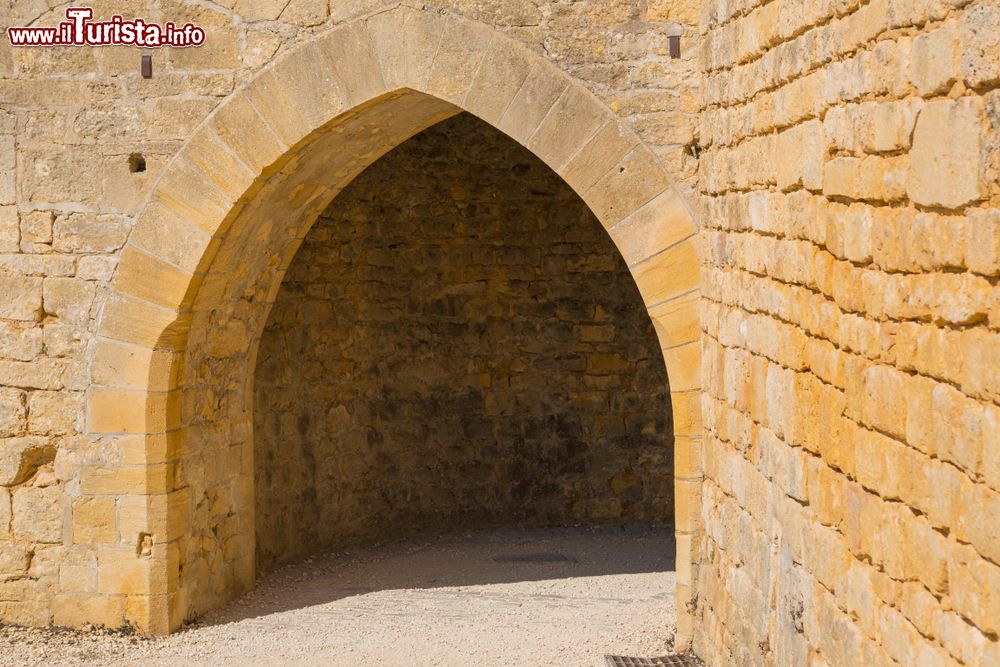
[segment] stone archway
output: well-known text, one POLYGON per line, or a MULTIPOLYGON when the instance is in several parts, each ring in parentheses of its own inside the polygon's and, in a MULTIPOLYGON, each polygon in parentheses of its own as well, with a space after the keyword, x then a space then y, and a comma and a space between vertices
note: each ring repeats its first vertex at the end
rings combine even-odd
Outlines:
POLYGON ((165 634, 185 619, 231 598, 253 584, 253 484, 250 409, 257 340, 290 260, 313 222, 345 185, 381 155, 420 131, 464 109, 496 127, 543 159, 585 201, 607 230, 630 269, 659 335, 671 384, 675 440, 679 645, 691 637, 690 614, 683 613, 692 595, 700 518, 700 350, 697 308, 699 277, 693 218, 653 153, 582 85, 514 41, 480 24, 415 9, 399 7, 346 23, 297 48, 260 73, 218 107, 171 163, 144 207, 123 252, 100 323, 87 408, 87 431, 118 446, 120 466, 82 468, 80 494, 118 497, 120 544, 99 546, 99 595, 126 597, 126 619, 145 632, 165 634))

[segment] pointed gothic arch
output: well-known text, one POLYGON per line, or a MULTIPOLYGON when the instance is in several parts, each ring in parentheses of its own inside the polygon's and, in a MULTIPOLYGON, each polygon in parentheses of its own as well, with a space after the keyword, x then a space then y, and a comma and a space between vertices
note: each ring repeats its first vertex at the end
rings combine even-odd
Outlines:
POLYGON ((700 352, 698 313, 699 266, 693 217, 659 160, 622 121, 580 83, 519 43, 487 26, 456 17, 405 7, 396 7, 340 25, 283 55, 222 102, 172 160, 145 203, 124 249, 99 324, 87 402, 87 431, 117 451, 116 466, 83 466, 80 494, 118 497, 120 544, 99 546, 99 594, 125 597, 126 619, 148 633, 169 633, 186 618, 237 595, 253 583, 253 487, 251 419, 255 344, 288 265, 316 217, 354 177, 383 154, 424 129, 463 110, 478 116, 532 151, 562 177, 599 218, 627 264, 656 327, 670 380, 674 421, 679 644, 691 635, 686 603, 692 596, 697 561, 701 479, 700 352), (196 377, 228 377, 226 388, 197 388, 196 377))

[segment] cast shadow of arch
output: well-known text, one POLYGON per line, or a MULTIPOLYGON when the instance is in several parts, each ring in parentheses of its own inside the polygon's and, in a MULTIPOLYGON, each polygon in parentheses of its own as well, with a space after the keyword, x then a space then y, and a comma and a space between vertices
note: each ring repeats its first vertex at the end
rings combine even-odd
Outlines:
MULTIPOLYGON (((254 590, 226 606, 205 614, 192 627, 209 627, 245 621, 261 621, 276 614, 342 602, 347 604, 324 610, 311 608, 309 613, 332 617, 351 613, 352 603, 360 603, 363 596, 391 592, 401 593, 391 598, 402 607, 406 595, 439 589, 452 589, 441 594, 459 596, 493 595, 499 585, 583 578, 617 577, 623 575, 660 575, 671 584, 676 570, 676 545, 673 525, 628 525, 592 527, 512 529, 453 534, 316 555, 260 576, 254 590)), ((658 586, 658 595, 667 603, 673 600, 672 585, 658 586)), ((545 603, 557 605, 565 598, 553 593, 545 603)), ((388 614, 403 612, 390 601, 384 611, 388 614)), ((608 598, 595 591, 595 601, 607 603, 608 598)), ((579 582, 585 592, 589 582, 579 582)))

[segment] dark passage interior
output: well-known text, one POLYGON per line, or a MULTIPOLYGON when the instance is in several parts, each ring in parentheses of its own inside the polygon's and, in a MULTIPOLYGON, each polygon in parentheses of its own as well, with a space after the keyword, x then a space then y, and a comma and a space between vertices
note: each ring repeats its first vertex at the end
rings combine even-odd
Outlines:
POLYGON ((256 542, 259 572, 319 550, 454 530, 491 527, 673 522, 672 436, 667 379, 656 337, 632 278, 605 231, 580 199, 554 172, 518 144, 470 115, 462 114, 422 132, 372 165, 337 197, 306 238, 288 272, 263 334, 255 377, 256 542))

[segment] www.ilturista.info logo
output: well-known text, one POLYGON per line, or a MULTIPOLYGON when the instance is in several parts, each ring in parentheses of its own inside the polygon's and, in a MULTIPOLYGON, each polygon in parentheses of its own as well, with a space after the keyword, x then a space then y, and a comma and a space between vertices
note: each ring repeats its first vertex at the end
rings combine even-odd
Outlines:
POLYGON ((124 45, 148 48, 201 46, 205 40, 205 30, 189 22, 179 27, 173 21, 164 24, 148 23, 140 18, 125 20, 121 15, 113 15, 109 21, 92 22, 93 10, 85 7, 71 7, 64 10, 67 20, 54 27, 7 27, 9 42, 14 46, 83 46, 124 45))

